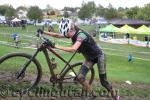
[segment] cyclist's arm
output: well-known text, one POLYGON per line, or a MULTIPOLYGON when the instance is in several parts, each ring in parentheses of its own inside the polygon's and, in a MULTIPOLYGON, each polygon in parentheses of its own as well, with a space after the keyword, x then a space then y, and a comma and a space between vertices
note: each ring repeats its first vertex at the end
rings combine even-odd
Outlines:
POLYGON ((82 43, 87 37, 85 34, 81 33, 78 35, 78 36, 76 41, 72 47, 65 47, 59 46, 55 46, 55 48, 65 51, 70 52, 74 52, 80 47, 82 43))
POLYGON ((59 46, 55 46, 55 48, 68 52, 74 52, 80 47, 81 43, 82 42, 76 41, 74 45, 71 47, 67 47, 59 46))
POLYGON ((65 38, 64 35, 52 32, 45 32, 44 30, 44 34, 54 37, 59 38, 65 38))

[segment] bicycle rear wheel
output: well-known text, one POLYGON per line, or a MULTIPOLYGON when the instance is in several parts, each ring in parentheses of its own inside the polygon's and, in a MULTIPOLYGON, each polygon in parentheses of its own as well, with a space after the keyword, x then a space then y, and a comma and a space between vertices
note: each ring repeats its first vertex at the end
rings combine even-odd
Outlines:
POLYGON ((0 58, 0 85, 5 85, 3 84, 11 86, 11 88, 15 89, 15 91, 22 91, 26 92, 31 90, 31 89, 37 85, 41 78, 41 72, 42 74, 41 66, 37 60, 35 59, 33 59, 29 65, 28 65, 26 69, 17 80, 17 76, 25 63, 29 61, 32 56, 24 53, 9 53, 11 54, 7 54, 7 55, 0 58))
MULTIPOLYGON (((78 81, 74 78, 77 78, 77 76, 75 75, 74 74, 70 67, 68 67, 65 71, 63 75, 62 76, 62 83, 78 83, 78 81)), ((95 72, 93 68, 91 69, 90 70, 87 74, 86 77, 86 79, 90 85, 92 84, 95 74, 95 72)), ((82 62, 77 62, 79 63, 76 63, 70 66, 74 69, 74 70, 76 74, 77 74, 78 74, 82 64, 82 62)))

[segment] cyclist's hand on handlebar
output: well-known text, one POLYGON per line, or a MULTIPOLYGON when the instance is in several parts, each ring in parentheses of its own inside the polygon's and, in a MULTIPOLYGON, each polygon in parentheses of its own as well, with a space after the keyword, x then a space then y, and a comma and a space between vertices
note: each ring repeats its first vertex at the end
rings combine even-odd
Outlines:
POLYGON ((55 43, 46 38, 41 36, 42 33, 43 35, 44 31, 43 30, 39 28, 38 30, 37 28, 37 32, 36 36, 38 37, 42 37, 40 38, 45 42, 43 43, 53 48, 55 48, 55 43))
POLYGON ((54 48, 55 48, 55 43, 51 41, 50 40, 45 38, 45 44, 46 44, 51 47, 54 48))
POLYGON ((39 28, 38 30, 37 28, 37 33, 42 34, 45 32, 43 30, 39 28))
POLYGON ((42 33, 43 34, 44 33, 42 29, 38 28, 40 29, 37 29, 36 34, 37 37, 40 37, 42 33))

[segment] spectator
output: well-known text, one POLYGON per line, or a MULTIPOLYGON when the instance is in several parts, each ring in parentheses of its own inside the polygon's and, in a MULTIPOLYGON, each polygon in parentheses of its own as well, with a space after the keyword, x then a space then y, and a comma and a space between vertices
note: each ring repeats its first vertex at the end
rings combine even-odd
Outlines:
POLYGON ((18 45, 20 41, 19 40, 19 36, 16 36, 15 41, 15 47, 18 48, 19 48, 19 45, 18 45))
POLYGON ((21 23, 22 29, 26 29, 26 20, 21 20, 21 23))
POLYGON ((130 55, 129 53, 128 58, 128 62, 132 61, 133 58, 131 53, 130 55))
POLYGON ((13 40, 17 39, 16 38, 17 35, 18 37, 17 33, 13 33, 12 36, 13 40))
POLYGON ((128 33, 126 33, 126 39, 129 39, 130 38, 130 34, 128 33))
POLYGON ((126 34, 126 38, 128 41, 128 45, 130 43, 129 38, 130 40, 130 34, 128 33, 126 34))

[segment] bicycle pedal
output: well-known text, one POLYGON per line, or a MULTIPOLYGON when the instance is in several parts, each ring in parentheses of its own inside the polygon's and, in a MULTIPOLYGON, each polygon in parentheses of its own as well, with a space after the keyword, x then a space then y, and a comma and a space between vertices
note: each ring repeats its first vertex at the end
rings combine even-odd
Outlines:
POLYGON ((61 91, 63 90, 63 86, 62 83, 60 83, 59 82, 58 87, 61 91))
POLYGON ((54 84, 53 82, 52 87, 55 87, 55 83, 54 84))
POLYGON ((75 84, 78 84, 79 83, 77 78, 76 76, 73 80, 75 84))
POLYGON ((50 77, 50 82, 55 83, 57 83, 57 76, 54 76, 50 77))

